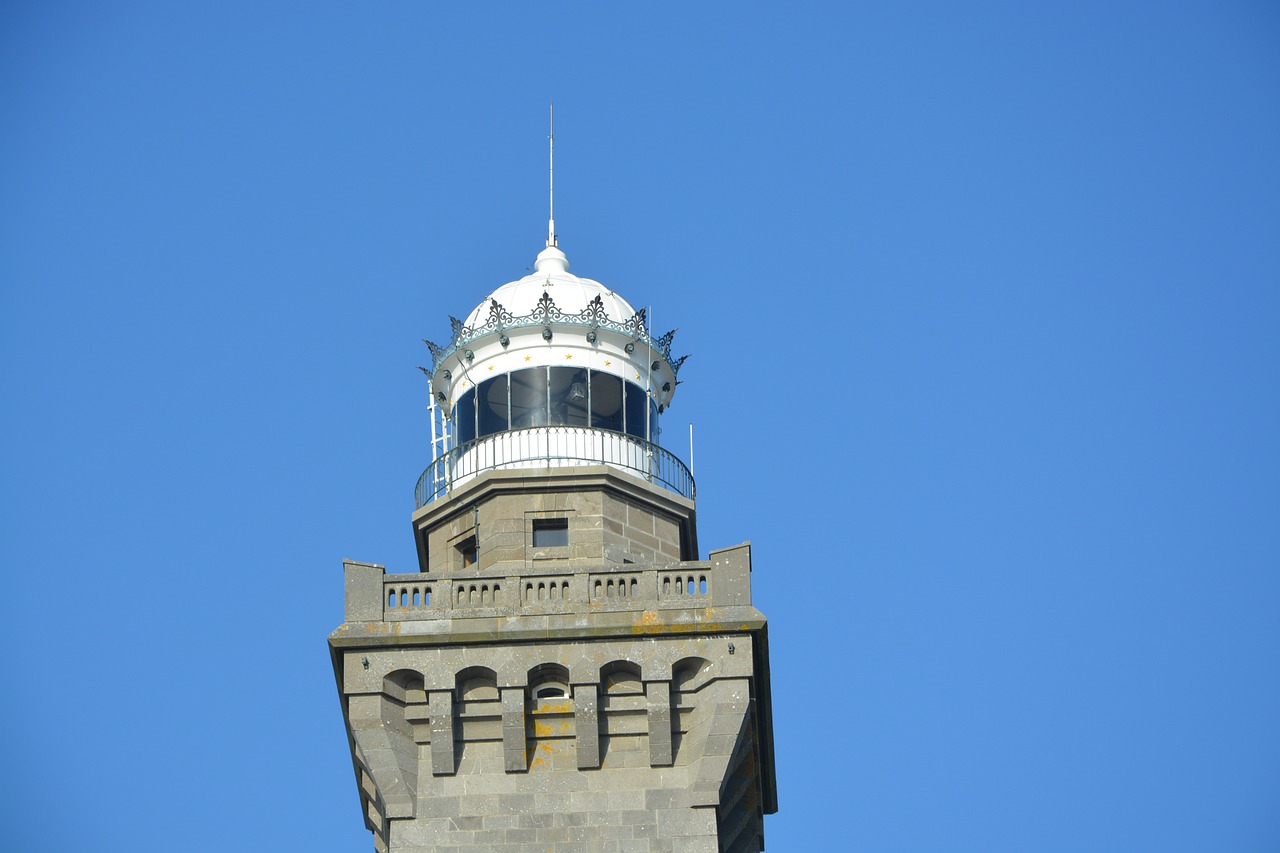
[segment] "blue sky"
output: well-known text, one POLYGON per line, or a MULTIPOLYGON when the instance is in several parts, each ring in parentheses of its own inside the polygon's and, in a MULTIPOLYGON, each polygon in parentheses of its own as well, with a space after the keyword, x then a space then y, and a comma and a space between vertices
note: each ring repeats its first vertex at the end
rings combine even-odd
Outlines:
POLYGON ((1269 851, 1280 849, 1280 32, 1280 10, 1268 3, 511 4, 6 2, 0 9, 0 355, 4 359, 0 523, 5 569, 2 833, 10 850, 367 850, 324 638, 340 622, 344 556, 412 569, 412 485, 429 459, 422 337, 438 340, 490 290, 525 273, 545 234, 545 105, 557 105, 557 227, 573 268, 652 308, 656 332, 679 326, 675 351, 693 353, 664 427, 681 456, 694 422, 702 548, 753 540, 755 602, 770 618, 780 813, 766 820, 769 851, 1269 851))

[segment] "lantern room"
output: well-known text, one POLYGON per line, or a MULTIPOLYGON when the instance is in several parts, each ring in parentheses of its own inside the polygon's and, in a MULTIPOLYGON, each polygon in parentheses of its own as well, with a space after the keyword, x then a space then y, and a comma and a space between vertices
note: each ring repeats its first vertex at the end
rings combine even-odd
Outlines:
POLYGON ((538 254, 533 273, 496 289, 463 320, 452 319, 452 340, 444 348, 427 341, 434 360, 429 375, 433 401, 433 461, 419 480, 415 498, 419 507, 486 471, 607 464, 693 499, 693 480, 683 462, 659 446, 659 418, 672 401, 683 356, 674 360, 669 352, 674 330, 656 339, 650 334, 646 309, 635 310, 623 297, 596 281, 571 274, 565 254, 553 244, 538 254))

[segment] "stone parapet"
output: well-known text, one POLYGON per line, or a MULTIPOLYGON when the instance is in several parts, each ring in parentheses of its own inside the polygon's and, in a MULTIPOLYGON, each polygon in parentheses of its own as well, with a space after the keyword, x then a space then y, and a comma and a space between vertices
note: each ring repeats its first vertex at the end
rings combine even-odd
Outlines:
POLYGON ((602 570, 567 571, 557 567, 535 567, 516 573, 490 571, 435 577, 421 573, 387 574, 382 566, 345 560, 346 622, 394 622, 568 613, 588 608, 593 612, 682 609, 750 604, 749 545, 713 553, 711 560, 660 566, 633 565, 602 570), (740 550, 748 551, 735 559, 740 550))

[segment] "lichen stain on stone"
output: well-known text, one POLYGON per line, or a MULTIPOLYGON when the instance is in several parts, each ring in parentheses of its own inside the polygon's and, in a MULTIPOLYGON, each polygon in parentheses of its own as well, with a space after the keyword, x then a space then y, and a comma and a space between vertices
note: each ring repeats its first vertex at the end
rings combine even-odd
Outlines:
POLYGON ((703 630, 722 631, 728 630, 727 626, 719 620, 721 615, 718 609, 714 607, 706 607, 698 614, 696 618, 699 624, 699 629, 703 630))
POLYGON ((634 621, 632 627, 632 632, 636 634, 654 634, 663 633, 669 631, 669 626, 662 622, 658 612, 653 610, 645 610, 640 614, 639 618, 634 621))
POLYGON ((540 738, 549 738, 562 737, 571 734, 571 729, 570 722, 566 720, 560 720, 552 722, 547 722, 535 720, 533 728, 535 737, 540 738))
POLYGON ((551 760, 557 751, 557 745, 554 743, 541 743, 536 747, 534 755, 530 763, 530 770, 545 767, 549 767, 551 760))

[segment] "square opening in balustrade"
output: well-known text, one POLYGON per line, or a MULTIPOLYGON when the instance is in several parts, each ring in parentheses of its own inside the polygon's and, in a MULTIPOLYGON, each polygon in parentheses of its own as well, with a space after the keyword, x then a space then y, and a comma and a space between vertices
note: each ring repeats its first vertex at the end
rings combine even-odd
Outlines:
POLYGON ((533 519, 532 524, 532 544, 534 548, 567 547, 569 543, 568 534, 568 518, 552 518, 550 519, 533 519))

